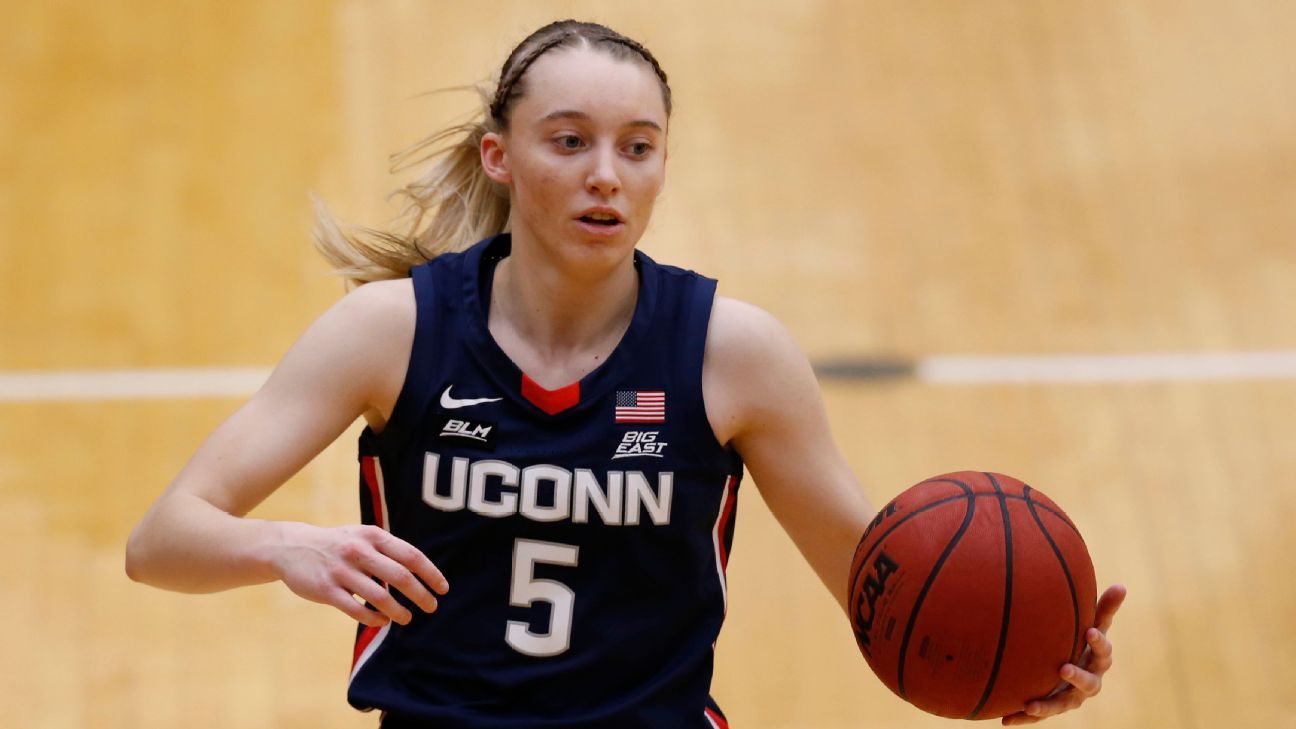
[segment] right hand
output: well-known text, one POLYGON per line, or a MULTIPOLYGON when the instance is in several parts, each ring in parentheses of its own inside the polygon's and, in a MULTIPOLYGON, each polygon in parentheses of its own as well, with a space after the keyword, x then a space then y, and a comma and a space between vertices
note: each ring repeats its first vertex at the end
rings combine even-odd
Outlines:
POLYGON ((271 561, 276 574, 295 593, 304 598, 335 607, 365 625, 379 627, 393 620, 402 625, 408 625, 413 616, 377 579, 401 592, 423 611, 430 613, 437 609, 437 599, 428 588, 443 595, 450 589, 445 577, 421 550, 376 526, 358 525, 323 527, 293 522, 282 522, 280 546, 271 561), (352 596, 358 596, 377 609, 372 611, 352 596))

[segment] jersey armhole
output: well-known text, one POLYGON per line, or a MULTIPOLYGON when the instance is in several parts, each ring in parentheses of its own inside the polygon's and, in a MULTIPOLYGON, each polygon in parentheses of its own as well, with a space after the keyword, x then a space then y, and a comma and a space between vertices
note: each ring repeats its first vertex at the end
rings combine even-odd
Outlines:
MULTIPOLYGON (((430 396, 428 378, 418 375, 428 372, 435 343, 433 313, 435 305, 432 278, 427 264, 413 267, 410 271, 415 302, 415 332, 403 382, 390 416, 382 432, 373 434, 382 439, 389 440, 407 431, 411 420, 424 410, 430 396)), ((365 430, 374 433, 371 428, 365 430)))
POLYGON ((742 467, 741 458, 733 448, 719 441, 707 412, 704 383, 705 350, 717 293, 717 280, 699 276, 693 289, 691 305, 687 307, 685 372, 689 389, 689 401, 697 403, 696 421, 699 425, 698 444, 726 454, 732 459, 734 472, 741 473, 742 467))

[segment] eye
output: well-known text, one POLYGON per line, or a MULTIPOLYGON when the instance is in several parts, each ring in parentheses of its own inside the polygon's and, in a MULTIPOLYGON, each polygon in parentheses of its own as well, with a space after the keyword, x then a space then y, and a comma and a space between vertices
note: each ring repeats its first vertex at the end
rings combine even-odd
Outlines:
POLYGON ((583 145, 581 138, 575 135, 567 134, 559 137, 555 140, 559 147, 565 150, 579 150, 583 145))
POLYGON ((640 157, 647 155, 652 150, 652 145, 647 142, 636 142, 631 144, 628 148, 633 156, 640 157))

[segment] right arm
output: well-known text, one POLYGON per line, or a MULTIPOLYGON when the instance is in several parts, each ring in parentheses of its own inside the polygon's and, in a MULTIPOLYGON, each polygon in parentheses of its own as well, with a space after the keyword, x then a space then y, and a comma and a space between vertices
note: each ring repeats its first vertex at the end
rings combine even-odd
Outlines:
POLYGON ((209 592, 281 579, 298 595, 336 607, 367 625, 380 625, 390 618, 405 623, 412 617, 371 576, 393 585, 426 611, 435 610, 436 600, 423 583, 444 594, 447 588, 444 577, 420 550, 376 527, 353 525, 326 529, 300 523, 249 519, 244 516, 311 460, 362 414, 377 428, 387 421, 403 383, 414 335, 415 303, 410 279, 365 285, 349 294, 313 323, 283 358, 262 389, 209 436, 132 532, 127 545, 126 570, 132 580, 180 592, 209 592), (359 605, 351 595, 359 595, 381 610, 381 615, 359 605))

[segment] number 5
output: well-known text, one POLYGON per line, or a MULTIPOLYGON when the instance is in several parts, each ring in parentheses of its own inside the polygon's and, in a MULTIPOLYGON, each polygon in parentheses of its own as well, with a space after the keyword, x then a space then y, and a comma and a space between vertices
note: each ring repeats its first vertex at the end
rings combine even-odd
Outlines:
POLYGON ((516 539, 510 593, 510 605, 517 607, 529 607, 538 600, 550 603, 552 607, 548 632, 534 633, 527 622, 510 620, 507 624, 506 641, 512 648, 523 654, 540 657, 554 656, 567 651, 570 645, 575 593, 565 584, 552 580, 534 578, 534 565, 540 563, 575 567, 577 565, 579 550, 578 546, 556 543, 516 539))

